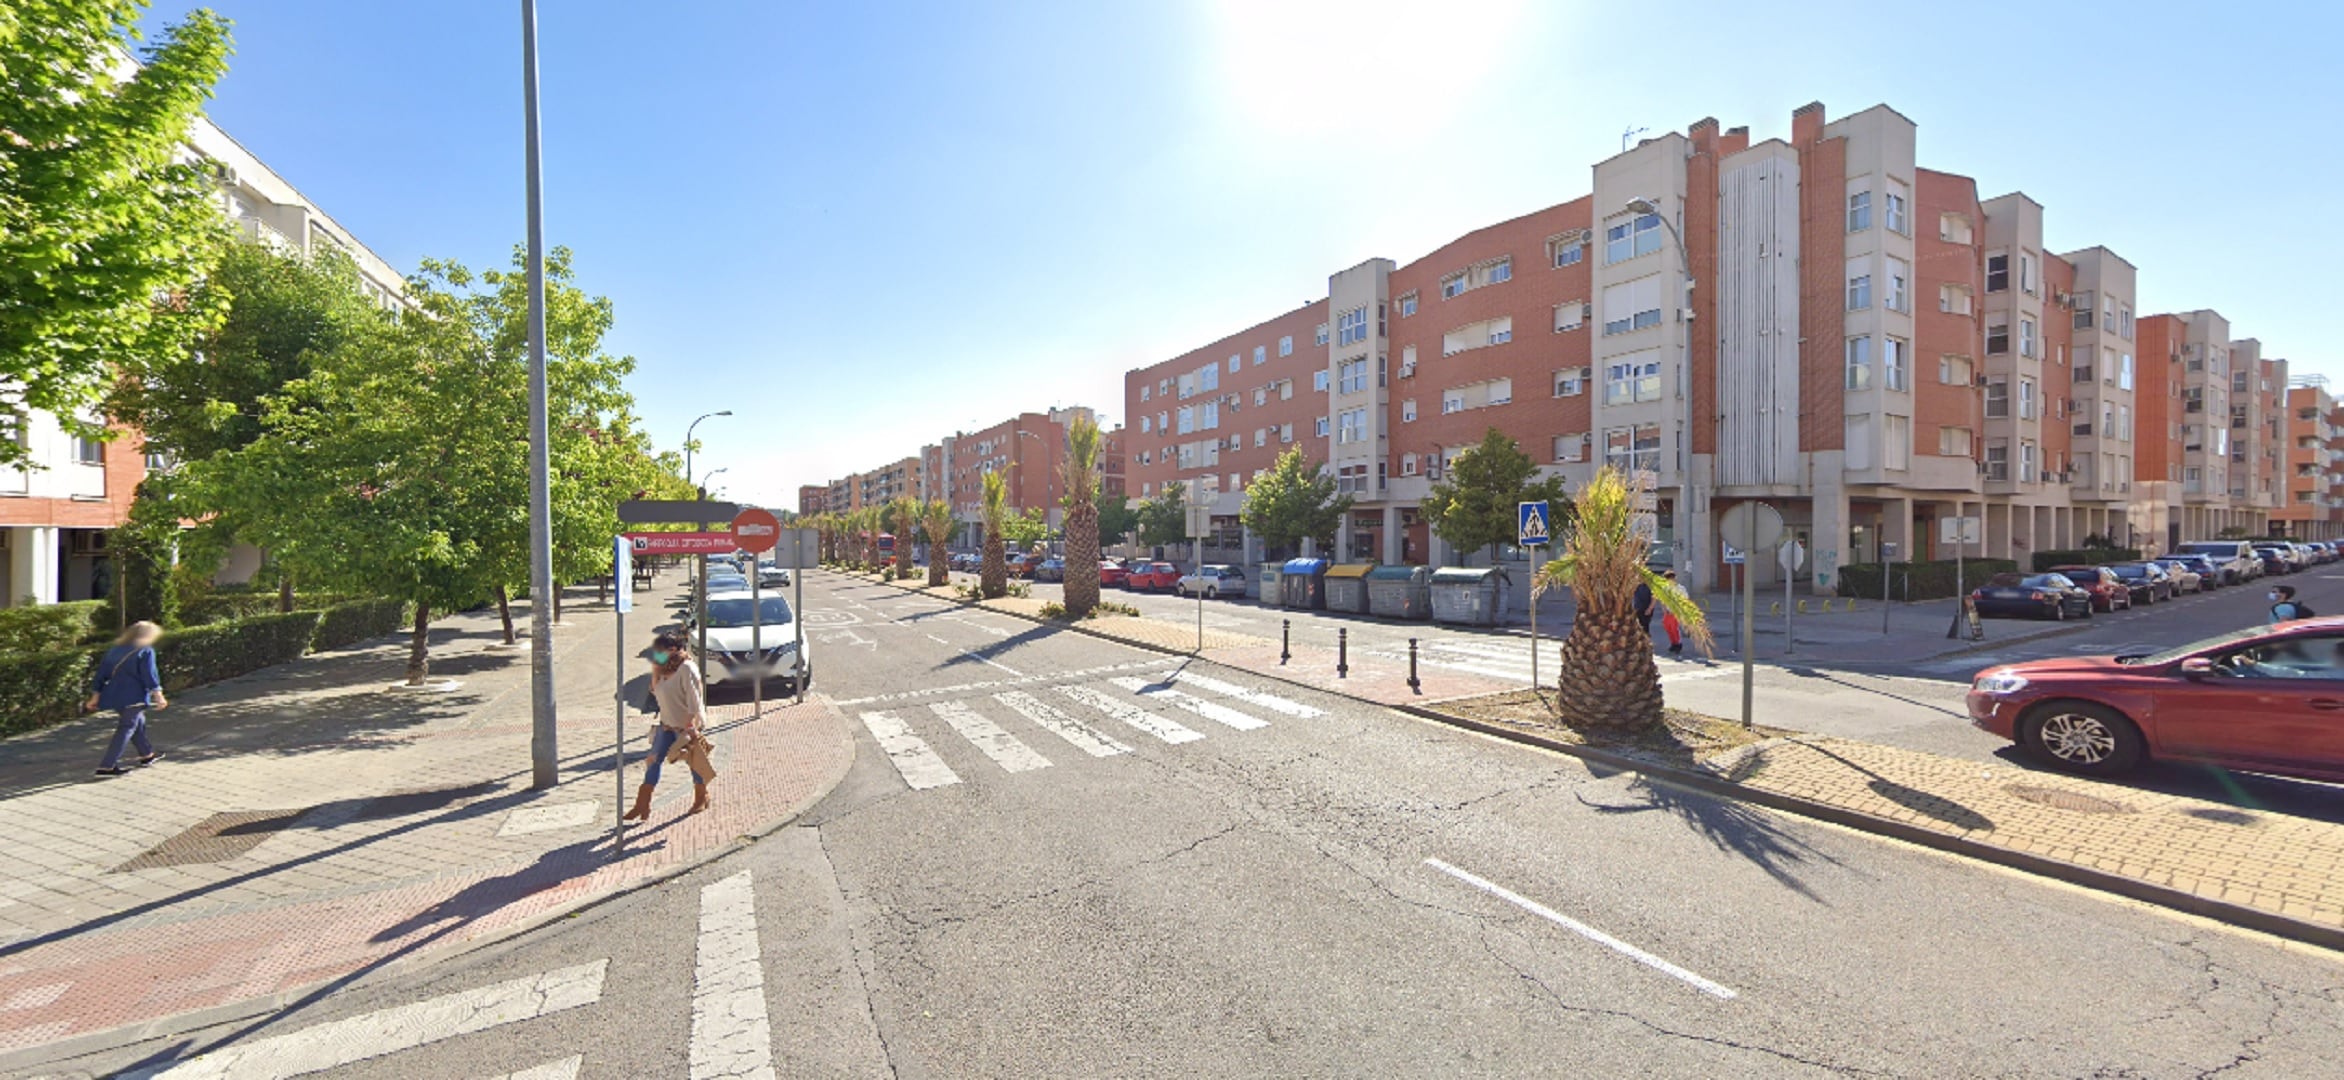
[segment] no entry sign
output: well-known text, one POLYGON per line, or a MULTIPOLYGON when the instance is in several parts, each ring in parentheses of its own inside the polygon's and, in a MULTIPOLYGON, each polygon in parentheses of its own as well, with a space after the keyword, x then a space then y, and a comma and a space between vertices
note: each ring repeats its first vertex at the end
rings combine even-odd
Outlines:
POLYGON ((739 547, 739 538, 728 532, 644 532, 625 534, 633 553, 637 555, 684 555, 727 554, 739 547))
POLYGON ((742 509, 732 520, 731 533, 739 550, 755 554, 761 554, 773 550, 779 538, 780 526, 777 518, 771 512, 758 508, 742 509))

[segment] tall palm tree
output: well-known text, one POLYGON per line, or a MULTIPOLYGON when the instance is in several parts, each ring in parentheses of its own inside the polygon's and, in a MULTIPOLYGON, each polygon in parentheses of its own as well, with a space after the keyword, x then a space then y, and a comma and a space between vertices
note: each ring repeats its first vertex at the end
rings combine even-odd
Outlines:
POLYGON ((980 573, 980 593, 983 598, 997 598, 1007 595, 1007 573, 1003 531, 1007 514, 1005 477, 996 470, 983 475, 982 512, 984 529, 983 552, 980 573))
POLYGON ((919 535, 923 512, 919 501, 909 496, 899 496, 888 505, 888 516, 896 539, 895 562, 893 577, 900 580, 912 577, 912 549, 915 537, 919 535))
POLYGON ((1631 728, 1661 724, 1663 717, 1663 694, 1649 633, 1634 611, 1634 595, 1639 584, 1649 588, 1659 605, 1679 620, 1687 636, 1705 656, 1714 646, 1703 613, 1677 585, 1649 568, 1650 540, 1636 533, 1634 508, 1626 475, 1608 465, 1577 493, 1561 556, 1543 565, 1532 586, 1541 591, 1569 587, 1576 603, 1571 628, 1562 644, 1558 694, 1559 712, 1566 722, 1599 727, 1631 728))
POLYGON ((931 499, 922 506, 921 527, 929 548, 927 584, 932 587, 949 584, 949 562, 948 549, 950 538, 956 524, 950 504, 942 499, 931 499))
POLYGON ((1095 608, 1100 599, 1100 546, 1098 505, 1100 433, 1096 421, 1079 414, 1068 427, 1068 451, 1063 467, 1065 519, 1064 526, 1065 563, 1063 592, 1065 608, 1072 617, 1081 618, 1095 608))

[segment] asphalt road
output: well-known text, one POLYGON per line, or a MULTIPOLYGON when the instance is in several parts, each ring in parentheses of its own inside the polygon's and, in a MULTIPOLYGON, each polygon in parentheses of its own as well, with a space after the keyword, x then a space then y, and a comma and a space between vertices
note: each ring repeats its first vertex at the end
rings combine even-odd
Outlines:
MULTIPOLYGON (((824 696, 857 720, 858 760, 846 782, 794 826, 704 870, 423 972, 365 982, 244 1034, 225 1051, 161 1075, 392 1077, 1550 1075, 1647 1077, 2223 1075, 2293 1077, 2331 1074, 2344 975, 2337 958, 1992 868, 1698 795, 1280 684, 821 574, 807 588, 824 696)), ((81 1067, 117 1070, 176 1041, 130 1047, 81 1067)))

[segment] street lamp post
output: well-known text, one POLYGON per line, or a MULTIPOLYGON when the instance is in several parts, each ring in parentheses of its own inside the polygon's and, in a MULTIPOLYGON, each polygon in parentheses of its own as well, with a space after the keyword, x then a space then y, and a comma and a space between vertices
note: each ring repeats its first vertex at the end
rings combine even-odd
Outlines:
POLYGON ((732 410, 722 410, 698 416, 687 428, 687 436, 684 444, 686 471, 685 478, 688 484, 692 482, 692 465, 694 450, 693 434, 696 430, 697 424, 712 417, 729 417, 733 415, 732 410))
MULTIPOLYGON (((1660 209, 1658 198, 1636 197, 1627 201, 1625 207, 1630 213, 1656 216, 1679 252, 1681 287, 1673 305, 1679 316, 1677 321, 1683 326, 1677 383, 1685 403, 1677 412, 1677 440, 1679 448, 1680 496, 1684 509, 1684 519, 1689 526, 1697 503, 1688 437, 1692 396, 1686 389, 1690 373, 1690 349, 1693 331, 1690 302, 1694 285, 1688 252, 1678 229, 1660 209)), ((1697 554, 1688 547, 1688 539, 1680 537, 1673 543, 1682 557, 1671 558, 1685 579, 1684 588, 1698 589, 1700 575, 1697 554)), ((1745 561, 1744 574, 1749 571, 1745 561)))
POLYGON ((543 220, 535 1, 522 0, 525 127, 529 416, 531 627, 532 787, 548 789, 558 784, 557 717, 554 689, 552 631, 552 559, 543 220))

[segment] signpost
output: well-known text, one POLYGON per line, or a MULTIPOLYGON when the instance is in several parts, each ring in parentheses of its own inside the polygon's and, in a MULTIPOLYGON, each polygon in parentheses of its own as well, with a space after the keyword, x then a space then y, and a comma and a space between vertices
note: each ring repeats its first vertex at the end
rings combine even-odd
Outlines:
MULTIPOLYGON (((1773 548, 1781 543, 1785 529, 1780 514, 1769 504, 1743 501, 1726 512, 1720 525, 1723 537, 1742 539, 1740 550, 1745 553, 1773 548)), ((1739 631, 1743 671, 1741 717, 1745 728, 1752 726, 1754 690, 1754 603, 1753 584, 1745 557, 1743 564, 1741 589, 1738 594, 1741 606, 1739 631)))
MULTIPOLYGON (((1187 533, 1193 543, 1195 554, 1195 573, 1201 577, 1202 567, 1203 540, 1211 534, 1211 507, 1195 504, 1185 506, 1187 533)), ((1196 653, 1202 654, 1203 605, 1204 591, 1201 585, 1196 591, 1197 602, 1196 653)))
POLYGON ((1954 545, 1957 566, 1956 601, 1952 623, 1946 635, 1947 639, 1958 639, 1970 604, 1964 578, 1964 559, 1967 545, 1980 543, 1980 522, 1977 516, 1957 516, 1940 519, 1940 537, 1942 542, 1954 545))
POLYGON ((1786 655, 1795 652, 1795 638, 1793 633, 1792 616, 1794 605, 1792 590, 1795 573, 1805 562, 1805 546, 1795 539, 1778 548, 1777 561, 1784 571, 1785 587, 1784 612, 1786 647, 1786 655))
POLYGON ((617 854, 623 841, 626 808, 624 759, 625 725, 627 718, 625 617, 632 609, 632 546, 627 536, 614 537, 615 628, 616 642, 615 674, 614 777, 616 785, 615 811, 619 816, 614 828, 613 855, 617 854))
POLYGON ((765 654, 762 647, 762 610, 761 579, 756 556, 771 550, 776 544, 780 530, 779 522, 773 514, 760 508, 746 508, 739 511, 731 521, 731 535, 738 548, 750 556, 747 576, 751 587, 752 629, 751 649, 754 716, 762 716, 762 674, 765 664, 765 654))
POLYGON ((805 611, 803 603, 804 571, 820 564, 820 538, 819 529, 783 529, 775 550, 776 562, 792 571, 793 602, 797 673, 795 688, 799 703, 803 703, 811 673, 804 638, 805 611))
POLYGON ((1741 576, 1746 576, 1746 558, 1742 550, 1735 547, 1729 542, 1721 542, 1723 562, 1727 568, 1727 582, 1733 605, 1731 620, 1735 635, 1735 649, 1738 654, 1744 647, 1741 628, 1742 592, 1740 582, 1736 580, 1737 570, 1741 576))
POLYGON ((1529 599, 1530 645, 1530 675, 1534 691, 1542 685, 1538 671, 1539 646, 1537 624, 1537 608, 1538 592, 1535 581, 1538 566, 1536 549, 1551 542, 1551 511, 1547 500, 1518 502, 1518 545, 1530 553, 1532 576, 1529 599))

